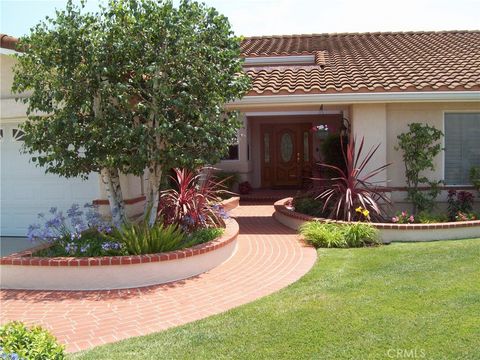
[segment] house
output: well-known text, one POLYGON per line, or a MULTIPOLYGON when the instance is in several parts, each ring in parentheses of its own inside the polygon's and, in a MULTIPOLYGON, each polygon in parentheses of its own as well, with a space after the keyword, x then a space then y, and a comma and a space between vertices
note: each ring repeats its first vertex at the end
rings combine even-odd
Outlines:
MULTIPOLYGON (((370 33, 271 36, 246 38, 242 44, 242 55, 245 59, 245 70, 252 80, 252 89, 245 97, 225 106, 240 111, 243 121, 237 144, 233 144, 228 157, 216 165, 222 170, 239 172, 242 179, 251 183, 254 188, 301 187, 305 176, 313 173, 314 163, 322 159, 321 148, 325 133, 337 133, 349 127, 357 137, 364 137, 367 145, 381 144, 371 163, 372 167, 394 163, 375 179, 397 191, 392 194, 393 201, 400 203, 405 199, 405 181, 402 154, 396 150, 397 135, 407 130, 407 125, 412 122, 428 123, 445 132, 444 151, 435 159, 436 171, 427 175, 432 179, 445 180, 445 188, 470 188, 468 174, 470 166, 480 166, 480 49, 480 31, 443 31, 438 32, 370 33), (312 132, 312 128, 323 129, 322 133, 312 132)), ((64 180, 48 174, 28 163, 28 157, 18 153, 20 137, 17 125, 26 117, 24 106, 14 102, 10 90, 12 61, 7 52, 14 48, 15 39, 2 35, 2 112, 1 116, 2 146, 2 235, 21 235, 36 212, 43 211, 53 205, 97 199, 99 204, 105 204, 103 191, 94 173, 86 183, 78 180, 64 180)), ((125 176, 121 181, 131 213, 138 211, 143 200, 141 179, 125 176)))

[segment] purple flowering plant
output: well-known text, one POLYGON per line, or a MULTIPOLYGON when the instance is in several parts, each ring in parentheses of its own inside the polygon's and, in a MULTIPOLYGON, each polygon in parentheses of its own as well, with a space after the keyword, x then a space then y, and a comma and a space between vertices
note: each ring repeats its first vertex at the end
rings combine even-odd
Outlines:
POLYGON ((27 235, 29 240, 48 244, 51 246, 39 251, 36 255, 43 256, 73 256, 77 257, 88 256, 123 255, 123 250, 121 244, 108 236, 112 231, 114 227, 111 222, 104 219, 98 211, 98 207, 88 203, 81 207, 77 204, 73 204, 66 212, 66 216, 55 207, 50 208, 48 216, 42 213, 37 216, 41 220, 42 224, 37 223, 29 226, 27 235))

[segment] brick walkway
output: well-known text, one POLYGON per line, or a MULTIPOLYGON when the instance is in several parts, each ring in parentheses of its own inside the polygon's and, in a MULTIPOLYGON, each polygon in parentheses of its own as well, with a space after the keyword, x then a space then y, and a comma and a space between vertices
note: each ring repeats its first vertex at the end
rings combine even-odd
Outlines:
POLYGON ((59 291, 30 291, 4 290, 0 291, 1 311, 0 323, 4 323, 11 320, 20 320, 30 324, 39 324, 50 330, 72 352, 123 339, 159 331, 225 311, 276 291, 296 281, 312 267, 316 259, 316 251, 298 242, 294 232, 279 224, 271 217, 273 210, 272 205, 248 205, 239 207, 232 212, 240 224, 240 233, 237 252, 227 261, 218 267, 208 272, 192 278, 167 284, 127 290, 75 292, 59 291))

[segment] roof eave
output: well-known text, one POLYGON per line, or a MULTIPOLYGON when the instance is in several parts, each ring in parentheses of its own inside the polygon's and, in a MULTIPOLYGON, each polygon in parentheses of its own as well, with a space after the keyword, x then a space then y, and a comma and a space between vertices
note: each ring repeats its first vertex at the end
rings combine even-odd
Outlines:
POLYGON ((361 93, 316 94, 277 95, 246 96, 227 105, 228 108, 236 109, 240 109, 252 106, 260 107, 276 105, 276 106, 328 104, 336 104, 373 103, 391 103, 414 102, 480 102, 480 91, 451 91, 423 92, 383 92, 361 93))

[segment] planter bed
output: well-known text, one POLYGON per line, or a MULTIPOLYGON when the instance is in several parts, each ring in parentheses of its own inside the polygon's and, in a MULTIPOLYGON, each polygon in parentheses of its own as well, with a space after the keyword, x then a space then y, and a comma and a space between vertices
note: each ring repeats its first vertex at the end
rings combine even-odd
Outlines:
POLYGON ((132 288, 160 284, 183 279, 203 273, 219 265, 229 258, 236 251, 236 242, 239 230, 238 223, 233 219, 228 219, 226 223, 226 229, 222 236, 209 242, 186 249, 163 253, 131 256, 115 256, 80 258, 69 257, 55 258, 46 258, 31 256, 38 248, 24 251, 0 258, 1 288, 8 289, 53 290, 100 290, 132 288))
MULTIPOLYGON (((423 224, 404 224, 382 223, 369 223, 379 230, 381 240, 385 243, 396 242, 414 242, 476 238, 480 238, 480 220, 474 221, 454 222, 423 224)), ((337 221, 321 218, 317 218, 296 212, 288 209, 285 204, 293 198, 287 198, 277 201, 274 205, 275 209, 274 218, 284 225, 292 229, 296 230, 304 223, 308 221, 325 221, 341 223, 346 223, 342 221, 337 221)))

